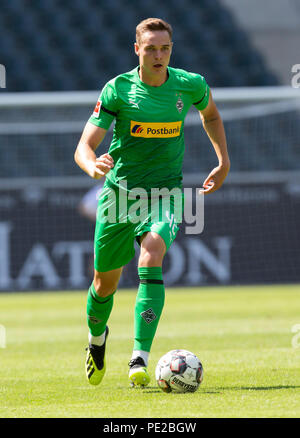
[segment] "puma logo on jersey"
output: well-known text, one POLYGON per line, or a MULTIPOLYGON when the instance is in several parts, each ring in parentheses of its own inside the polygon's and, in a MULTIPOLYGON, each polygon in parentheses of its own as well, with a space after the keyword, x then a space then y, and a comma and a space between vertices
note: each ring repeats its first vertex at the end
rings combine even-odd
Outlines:
POLYGON ((139 109, 140 109, 139 106, 140 101, 141 103, 141 99, 137 102, 135 102, 131 100, 129 100, 129 103, 133 105, 135 107, 139 109))

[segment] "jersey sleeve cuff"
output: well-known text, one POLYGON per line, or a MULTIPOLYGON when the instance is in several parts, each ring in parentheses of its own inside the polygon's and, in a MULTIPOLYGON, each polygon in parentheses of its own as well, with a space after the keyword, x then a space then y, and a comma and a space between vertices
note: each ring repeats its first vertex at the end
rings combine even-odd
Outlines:
POLYGON ((209 100, 209 90, 210 90, 208 85, 207 85, 204 93, 202 97, 197 101, 192 104, 199 110, 202 110, 206 108, 208 104, 209 100))
POLYGON ((111 120, 105 120, 102 118, 100 119, 93 116, 92 115, 89 119, 89 122, 93 124, 106 130, 108 130, 109 129, 111 124, 113 120, 113 116, 111 120))

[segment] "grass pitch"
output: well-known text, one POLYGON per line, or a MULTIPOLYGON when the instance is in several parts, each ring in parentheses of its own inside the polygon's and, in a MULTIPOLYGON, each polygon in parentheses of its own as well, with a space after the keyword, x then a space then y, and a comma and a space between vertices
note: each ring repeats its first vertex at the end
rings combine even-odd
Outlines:
POLYGON ((0 294, 0 324, 6 328, 6 348, 2 340, 0 351, 0 418, 43 417, 153 418, 248 417, 300 417, 300 344, 297 335, 291 331, 293 326, 300 323, 300 286, 270 286, 265 287, 234 287, 167 289, 166 303, 150 358, 149 369, 152 380, 149 386, 142 390, 129 387, 127 373, 133 342, 133 322, 135 291, 121 290, 115 295, 115 303, 109 323, 110 333, 107 348, 107 371, 101 386, 93 387, 87 383, 84 372, 85 350, 87 342, 87 329, 85 317, 86 292, 69 292, 0 294), (188 349, 198 355, 204 366, 204 380, 198 391, 192 394, 165 394, 156 385, 154 373, 156 362, 165 352, 176 348, 188 349))

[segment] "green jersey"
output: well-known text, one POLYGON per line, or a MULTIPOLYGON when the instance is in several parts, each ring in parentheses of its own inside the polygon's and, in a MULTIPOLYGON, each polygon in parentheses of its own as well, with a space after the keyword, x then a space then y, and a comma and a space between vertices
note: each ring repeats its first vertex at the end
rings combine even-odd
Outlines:
POLYGON ((190 107, 194 105, 200 111, 207 106, 209 98, 209 88, 205 80, 201 75, 174 68, 168 67, 168 78, 166 82, 158 87, 147 85, 141 81, 137 67, 131 71, 120 75, 110 81, 104 86, 92 115, 88 121, 107 130, 115 118, 115 123, 112 141, 108 152, 114 160, 114 167, 106 176, 106 183, 112 187, 121 187, 126 180, 127 189, 142 188, 150 192, 151 188, 167 188, 182 187, 182 166, 185 146, 184 141, 184 120, 190 107))

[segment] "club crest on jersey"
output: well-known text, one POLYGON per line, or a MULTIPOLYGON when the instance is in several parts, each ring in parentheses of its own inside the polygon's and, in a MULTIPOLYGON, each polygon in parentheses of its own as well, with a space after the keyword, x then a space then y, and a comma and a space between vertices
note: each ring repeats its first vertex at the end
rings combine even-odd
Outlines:
POLYGON ((101 104, 102 106, 102 101, 100 100, 98 100, 94 109, 93 116, 97 118, 99 118, 100 114, 101 104))
POLYGON ((184 104, 180 96, 180 94, 176 103, 176 107, 180 114, 182 112, 184 105, 184 104))

